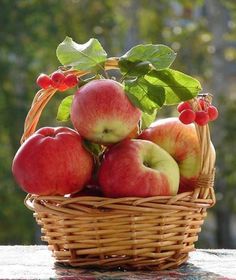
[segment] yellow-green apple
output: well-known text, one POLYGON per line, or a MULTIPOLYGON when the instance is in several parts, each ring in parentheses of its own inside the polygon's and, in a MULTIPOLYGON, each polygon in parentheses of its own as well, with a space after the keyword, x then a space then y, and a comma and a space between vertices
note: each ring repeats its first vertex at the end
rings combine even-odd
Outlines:
POLYGON ((23 190, 29 193, 40 195, 62 195, 80 191, 91 178, 94 163, 92 155, 83 147, 81 137, 76 131, 66 127, 43 127, 37 131, 24 142, 17 152, 13 160, 12 167, 13 174, 17 182, 23 190))
POLYGON ((179 192, 192 191, 196 185, 197 180, 199 176, 201 167, 200 165, 201 159, 200 144, 194 124, 184 125, 178 118, 172 117, 158 120, 152 124, 149 128, 145 129, 139 136, 139 138, 151 141, 158 145, 164 149, 175 159, 179 166, 180 172, 180 183, 179 192))
POLYGON ((177 193, 179 185, 179 169, 177 164, 173 158, 163 149, 157 145, 149 141, 137 139, 127 139, 113 146, 104 154, 99 171, 98 176, 99 184, 105 196, 110 197, 145 197, 161 195, 164 196, 174 195, 177 193))
POLYGON ((72 103, 71 112, 71 120, 76 130, 85 138, 93 142, 104 144, 110 144, 118 142, 126 138, 136 127, 141 117, 141 111, 130 102, 121 84, 113 80, 107 79, 102 79, 100 80, 93 80, 83 86, 76 92, 72 103))

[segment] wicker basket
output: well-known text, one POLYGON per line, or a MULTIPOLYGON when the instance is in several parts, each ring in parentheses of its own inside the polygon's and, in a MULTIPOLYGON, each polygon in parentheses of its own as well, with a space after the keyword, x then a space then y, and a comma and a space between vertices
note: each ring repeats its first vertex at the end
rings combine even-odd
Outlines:
MULTIPOLYGON (((47 242, 57 262, 77 267, 95 266, 108 268, 115 267, 120 267, 134 269, 149 269, 162 270, 177 267, 188 260, 188 253, 193 250, 206 215, 206 210, 215 204, 215 198, 213 186, 214 182, 214 172, 215 156, 210 147, 211 143, 208 125, 201 127, 196 126, 202 152, 201 174, 194 192, 185 192, 175 196, 139 198, 132 197, 115 199, 92 196, 84 196, 71 198, 60 196, 44 196, 28 195, 25 200, 25 205, 34 212, 34 216, 42 231, 42 240, 47 242)), ((35 130, 42 111, 49 100, 55 94, 56 90, 50 89, 48 90, 40 90, 36 95, 26 119, 22 142, 30 136, 35 130)), ((117 68, 117 59, 111 59, 106 62, 106 69, 117 68)), ((78 77, 87 74, 86 72, 73 71, 78 77)), ((194 106, 198 106, 196 100, 192 100, 194 106)))

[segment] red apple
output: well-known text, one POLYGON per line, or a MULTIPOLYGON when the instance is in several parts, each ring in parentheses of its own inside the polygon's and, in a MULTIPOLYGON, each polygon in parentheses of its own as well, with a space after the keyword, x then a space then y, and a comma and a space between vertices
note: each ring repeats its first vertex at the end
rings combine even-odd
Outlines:
POLYGON ((179 169, 177 164, 173 158, 164 150, 160 147, 152 142, 138 139, 127 139, 113 146, 105 154, 100 167, 98 177, 101 188, 105 196, 110 197, 145 197, 161 195, 174 195, 177 193, 179 184, 179 169))
POLYGON ((13 174, 20 187, 26 192, 39 195, 62 195, 80 191, 89 180, 90 180, 93 168, 93 156, 83 147, 81 136, 75 131, 69 128, 63 127, 45 127, 40 129, 36 132, 24 142, 16 154, 13 160, 12 169, 13 174))
POLYGON ((201 158, 200 145, 199 141, 194 124, 185 125, 177 118, 167 118, 158 120, 152 124, 150 128, 145 129, 140 135, 139 138, 151 141, 158 145, 164 149, 175 159, 179 166, 180 172, 180 183, 179 192, 192 191, 195 186, 200 173, 200 164, 201 158))
POLYGON ((105 79, 94 80, 81 87, 76 93, 72 102, 71 115, 71 120, 76 130, 85 138, 91 141, 102 144, 110 144, 118 142, 124 139, 136 128, 141 116, 141 112, 139 109, 132 105, 123 89, 122 85, 113 80, 105 79))
POLYGON ((139 133, 139 126, 137 125, 130 133, 126 138, 127 139, 133 139, 138 137, 139 133))

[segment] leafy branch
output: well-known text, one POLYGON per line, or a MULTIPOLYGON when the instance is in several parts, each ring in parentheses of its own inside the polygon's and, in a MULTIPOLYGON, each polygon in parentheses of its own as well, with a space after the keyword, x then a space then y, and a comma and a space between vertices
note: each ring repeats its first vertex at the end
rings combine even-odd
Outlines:
MULTIPOLYGON (((201 85, 197 80, 190 76, 170 68, 176 57, 176 53, 169 47, 161 44, 141 44, 132 48, 119 58, 118 64, 120 72, 122 75, 120 82, 124 85, 125 92, 130 100, 134 105, 142 110, 143 114, 143 126, 148 124, 155 118, 157 110, 161 108, 165 105, 169 105, 176 104, 184 100, 188 100, 196 96, 201 90, 201 85)), ((107 54, 97 39, 92 38, 84 44, 79 44, 73 41, 71 37, 66 37, 64 41, 57 47, 56 53, 59 60, 64 66, 70 66, 79 70, 84 70, 97 73, 100 71, 105 74, 106 78, 109 78, 104 66, 107 60, 107 54)), ((70 114, 70 108, 73 97, 68 97, 64 99, 59 107, 57 119, 64 121, 69 119, 70 114)))

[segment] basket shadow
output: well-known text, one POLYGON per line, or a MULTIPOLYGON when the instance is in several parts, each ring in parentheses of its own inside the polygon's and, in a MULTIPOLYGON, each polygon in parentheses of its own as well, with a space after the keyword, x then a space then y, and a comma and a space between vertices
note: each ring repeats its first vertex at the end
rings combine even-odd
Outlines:
POLYGON ((119 268, 119 267, 111 269, 105 269, 90 267, 92 268, 73 268, 73 267, 58 263, 55 263, 54 270, 58 278, 66 280, 73 280, 71 279, 78 280, 145 280, 172 279, 221 279, 231 279, 222 276, 222 275, 214 273, 210 271, 205 270, 200 267, 190 263, 186 263, 175 269, 165 270, 161 271, 149 270, 128 270, 119 268))

